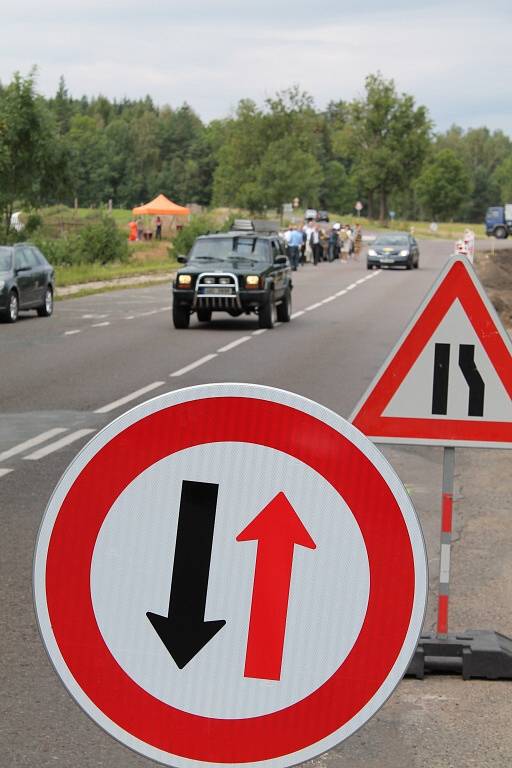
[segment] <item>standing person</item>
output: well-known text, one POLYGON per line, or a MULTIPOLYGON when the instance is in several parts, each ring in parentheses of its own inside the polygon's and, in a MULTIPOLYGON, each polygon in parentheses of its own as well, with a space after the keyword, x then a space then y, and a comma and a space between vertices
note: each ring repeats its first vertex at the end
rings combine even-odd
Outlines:
POLYGON ((354 236, 354 256, 357 261, 361 252, 362 246, 362 228, 360 224, 357 223, 354 236))
POLYGON ((303 240, 302 233, 295 228, 297 227, 293 227, 289 233, 288 242, 288 253, 292 268, 293 271, 297 271, 297 269, 299 262, 299 249, 302 244, 303 240))
POLYGON ((138 242, 143 240, 143 235, 144 225, 142 217, 139 216, 136 221, 137 227, 137 238, 138 242))
POLYGON ((328 243, 328 261, 331 262, 339 256, 339 236, 338 231, 336 225, 334 225, 330 233, 328 243))
POLYGON ((346 225, 346 233, 347 237, 346 239, 347 255, 347 259, 350 259, 352 257, 354 250, 354 242, 353 231, 350 225, 346 225))
POLYGON ((134 221, 132 219, 129 223, 129 235, 128 240, 131 242, 135 242, 137 239, 137 223, 134 221))
POLYGON ((343 255, 346 251, 348 240, 348 236, 346 226, 342 224, 340 231, 340 259, 342 263, 348 260, 348 252, 346 257, 343 255))
POLYGON ((310 263, 313 259, 313 255, 311 239, 312 234, 314 230, 313 224, 308 220, 303 229, 305 239, 304 240, 304 261, 310 263))
POLYGON ((156 216, 155 223, 155 239, 157 240, 161 240, 162 226, 161 216, 156 216))
POLYGON ((314 224, 312 227, 312 231, 310 237, 310 241, 311 247, 313 254, 313 262, 316 267, 321 259, 322 251, 322 246, 320 240, 320 235, 318 225, 314 224))

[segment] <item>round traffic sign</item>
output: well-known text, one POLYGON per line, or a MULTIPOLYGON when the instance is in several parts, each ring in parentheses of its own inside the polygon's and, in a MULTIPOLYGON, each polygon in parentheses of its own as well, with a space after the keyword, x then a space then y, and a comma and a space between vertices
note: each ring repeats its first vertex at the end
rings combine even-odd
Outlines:
POLYGON ((427 591, 426 558, 420 526, 407 493, 379 450, 345 420, 314 402, 288 392, 247 384, 214 384, 176 391, 148 401, 118 418, 92 439, 68 468, 50 500, 39 532, 34 567, 34 592, 40 630, 52 662, 66 687, 88 714, 118 740, 142 754, 174 767, 230 764, 290 766, 318 755, 352 734, 382 706, 404 674, 421 631, 427 591))

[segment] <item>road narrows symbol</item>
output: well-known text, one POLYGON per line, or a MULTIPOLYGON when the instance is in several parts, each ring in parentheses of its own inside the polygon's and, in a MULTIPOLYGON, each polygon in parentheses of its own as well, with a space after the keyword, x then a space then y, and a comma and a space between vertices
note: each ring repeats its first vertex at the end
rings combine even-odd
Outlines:
POLYGON ((274 497, 257 516, 237 537, 238 542, 257 540, 258 542, 244 673, 245 677, 280 681, 294 552, 295 544, 315 550, 316 545, 283 492, 274 497))
MULTIPOLYGON (((475 344, 459 344, 459 352, 458 363, 469 389, 468 416, 484 417, 484 404, 485 384, 476 366, 474 358, 475 352, 475 344)), ((451 345, 447 343, 436 343, 434 354, 434 367, 432 401, 432 415, 447 415, 448 407, 448 392, 450 361, 450 351, 451 345)))
POLYGON ((225 620, 205 621, 205 614, 218 492, 218 484, 183 480, 182 487, 168 614, 164 616, 148 611, 146 615, 178 667, 182 670, 226 624, 225 620))

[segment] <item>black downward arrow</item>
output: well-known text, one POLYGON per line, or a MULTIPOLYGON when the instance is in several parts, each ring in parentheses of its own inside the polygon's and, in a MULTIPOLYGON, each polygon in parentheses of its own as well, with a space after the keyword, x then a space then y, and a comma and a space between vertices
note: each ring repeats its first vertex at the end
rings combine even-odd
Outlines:
POLYGON ((218 490, 218 484, 189 481, 183 481, 181 496, 168 614, 164 616, 150 612, 146 614, 152 625, 179 668, 183 669, 221 629, 226 624, 225 620, 209 621, 204 620, 209 577, 218 490))

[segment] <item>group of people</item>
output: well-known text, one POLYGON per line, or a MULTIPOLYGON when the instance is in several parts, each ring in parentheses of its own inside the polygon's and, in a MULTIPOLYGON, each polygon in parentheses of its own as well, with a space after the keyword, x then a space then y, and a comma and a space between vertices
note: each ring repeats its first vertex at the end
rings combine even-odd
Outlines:
MULTIPOLYGON (((144 230, 144 219, 140 216, 135 220, 131 220, 128 225, 129 229, 129 236, 128 238, 130 242, 141 241, 147 239, 152 239, 153 235, 153 230, 144 230)), ((154 235, 156 240, 161 240, 162 230, 162 221, 161 217, 157 215, 154 221, 154 235)))
POLYGON ((348 224, 335 223, 330 229, 325 228, 313 221, 307 221, 303 227, 291 224, 283 235, 287 246, 287 253, 293 270, 296 271, 299 266, 309 262, 316 265, 323 261, 331 262, 337 259, 345 263, 351 258, 358 259, 361 251, 362 243, 362 232, 361 225, 357 224, 355 228, 348 224))

